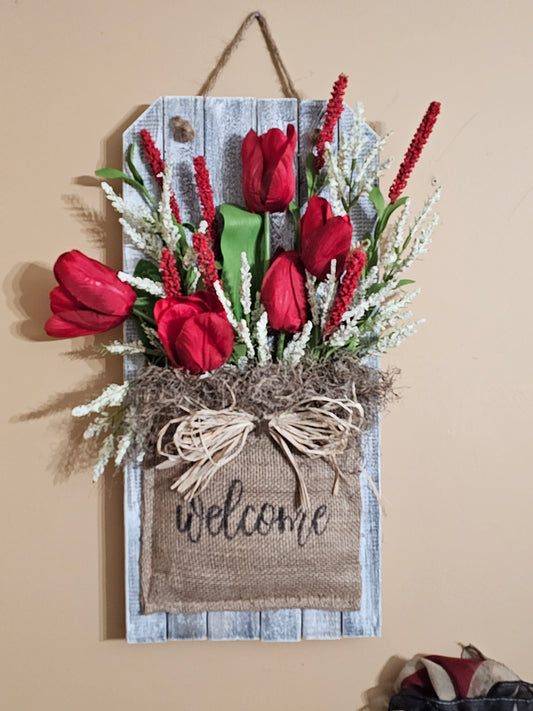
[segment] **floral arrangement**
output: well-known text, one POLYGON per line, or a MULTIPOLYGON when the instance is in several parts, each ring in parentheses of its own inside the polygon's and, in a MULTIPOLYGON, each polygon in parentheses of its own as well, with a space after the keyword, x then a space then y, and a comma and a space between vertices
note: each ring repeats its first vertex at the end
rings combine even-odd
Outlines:
MULTIPOLYGON (((119 178, 135 188, 144 200, 131 206, 104 181, 101 187, 117 212, 127 238, 143 253, 133 274, 117 271, 75 250, 60 255, 53 270, 59 285, 50 294, 52 315, 46 323, 46 332, 53 337, 83 336, 108 331, 130 318, 137 329, 137 341, 113 341, 101 351, 126 356, 141 353, 151 366, 173 368, 201 378, 210 377, 222 368, 241 372, 275 363, 294 369, 303 359, 324 362, 342 352, 359 361, 394 347, 417 330, 408 306, 419 291, 404 291, 413 281, 402 276, 412 263, 426 252, 439 217, 432 211, 440 195, 439 187, 409 224, 411 199, 403 195, 408 179, 433 128, 441 105, 432 101, 406 153, 386 200, 377 183, 391 161, 379 162, 379 154, 389 136, 371 142, 365 137, 363 107, 358 103, 352 130, 341 136, 337 149, 333 147, 334 132, 342 112, 348 77, 341 75, 334 85, 320 133, 306 164, 308 203, 301 210, 295 202, 294 158, 297 142, 296 129, 290 124, 285 131, 273 127, 261 136, 251 129, 242 142, 242 184, 245 206, 225 205, 215 206, 209 173, 203 156, 194 158, 194 173, 203 220, 197 225, 183 222, 171 182, 172 160, 165 163, 148 130, 141 131, 142 160, 147 162, 158 188, 158 195, 151 194, 134 162, 134 146, 127 152, 128 173, 112 169, 98 170, 97 175, 106 179, 119 178), (294 228, 293 249, 271 252, 271 213, 290 213, 294 228), (372 230, 354 244, 350 213, 360 199, 368 197, 377 212, 372 230)), ((73 409, 73 415, 92 417, 84 437, 104 437, 93 477, 97 480, 110 460, 119 466, 135 441, 127 419, 129 383, 109 385, 94 401, 73 409)))

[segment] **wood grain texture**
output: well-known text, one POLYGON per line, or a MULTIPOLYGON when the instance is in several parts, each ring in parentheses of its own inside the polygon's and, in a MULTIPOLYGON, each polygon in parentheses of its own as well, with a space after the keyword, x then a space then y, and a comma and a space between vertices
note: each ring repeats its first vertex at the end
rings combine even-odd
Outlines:
MULTIPOLYGON (((124 149, 132 142, 138 143, 139 129, 148 128, 166 160, 172 155, 174 162, 174 187, 183 221, 200 222, 200 207, 194 183, 192 160, 193 156, 204 154, 211 178, 216 206, 226 202, 244 205, 242 196, 241 141, 251 127, 262 133, 272 127, 285 128, 291 122, 298 126, 299 154, 294 164, 297 184, 296 198, 301 206, 307 202, 305 159, 313 145, 313 132, 322 124, 326 101, 298 101, 291 99, 234 99, 187 97, 165 97, 157 101, 124 133, 124 149), (178 115, 190 121, 194 128, 194 139, 187 143, 176 143, 170 127, 170 118, 178 115)), ((360 554, 363 589, 361 609, 354 612, 338 613, 319 610, 283 610, 262 612, 216 612, 187 615, 141 615, 139 600, 139 570, 141 490, 141 469, 130 463, 126 470, 125 496, 126 546, 127 634, 129 642, 196 639, 227 640, 298 641, 302 639, 337 639, 343 636, 377 636, 381 630, 381 525, 379 505, 365 475, 361 476, 363 510, 361 526, 360 554)), ((378 425, 364 439, 365 469, 379 490, 380 483, 379 432, 378 425)), ((359 239, 372 225, 373 209, 368 200, 362 200, 351 213, 355 238, 359 239)), ((273 243, 292 249, 293 228, 290 216, 274 215, 272 221, 273 243)), ((130 272, 141 254, 126 243, 124 247, 124 268, 130 272)), ((142 357, 125 360, 125 378, 131 378, 142 366, 142 357)), ((353 112, 346 106, 334 142, 338 141, 338 133, 348 129, 353 122, 353 112)), ((141 160, 136 160, 144 179, 155 189, 155 183, 141 160)), ((133 189, 124 185, 124 196, 129 200, 142 200, 133 189)), ((126 334, 134 338, 131 325, 126 324, 126 334)), ((367 134, 373 142, 375 134, 367 127, 367 134)))
MULTIPOLYGON (((327 104, 323 101, 314 100, 300 102, 299 123, 299 133, 300 139, 299 152, 299 182, 300 206, 303 207, 307 201, 306 161, 308 154, 312 152, 316 141, 317 132, 322 125, 327 104)), ((302 610, 302 639, 340 639, 342 626, 342 613, 322 610, 302 610)), ((327 185, 321 192, 321 197, 328 198, 330 193, 327 185)), ((338 140, 338 132, 336 131, 333 143, 335 147, 338 140)), ((362 574, 363 585, 364 579, 362 574)))
MULTIPOLYGON (((289 610, 267 611, 261 613, 261 640, 266 641, 299 641, 301 637, 301 622, 302 614, 300 609, 293 609, 289 610)), ((257 99, 257 132, 261 134, 272 128, 279 128, 286 132, 287 126, 290 122, 298 129, 298 102, 294 99, 257 99)), ((294 249, 294 227, 292 217, 286 213, 271 214, 271 253, 273 254, 278 246, 288 249, 294 249)), ((297 186, 299 173, 297 157, 295 152, 295 177, 297 186)))
MULTIPOLYGON (((140 465, 129 461, 125 466, 125 493, 124 502, 125 538, 126 606, 126 621, 127 641, 132 643, 165 641, 167 637, 167 623, 165 614, 142 615, 140 607, 140 579, 139 568, 141 525, 141 497, 142 471, 140 465)), ((132 142, 137 146, 137 157, 139 154, 139 131, 143 128, 149 129, 157 145, 162 147, 162 126, 163 104, 160 98, 123 134, 123 147, 124 155, 132 142)), ((142 357, 126 357, 124 363, 124 379, 128 380, 135 376, 142 367, 142 357)), ((131 272, 141 254, 125 240, 124 245, 124 269, 131 272)), ((123 197, 132 204, 143 202, 142 199, 134 188, 123 184, 123 197)), ((143 161, 137 158, 135 161, 146 184, 154 187, 154 182, 143 161)), ((127 323, 125 329, 125 337, 131 340, 137 338, 131 323, 127 323)))
MULTIPOLYGON (((205 140, 204 153, 213 188, 215 206, 230 203, 244 205, 242 194, 242 171, 241 150, 242 140, 251 128, 257 128, 257 119, 256 98, 225 98, 207 97, 204 101, 204 112, 205 140)), ((216 640, 239 639, 258 639, 260 635, 260 613, 252 611, 248 612, 231 612, 208 612, 207 628, 209 639, 216 640)))
MULTIPOLYGON (((165 162, 173 160, 173 188, 182 221, 198 225, 201 219, 201 208, 195 183, 193 161, 194 157, 204 154, 205 145, 204 136, 204 101, 202 97, 163 97, 162 131, 163 139, 162 152, 165 162), (170 123, 174 117, 180 117, 189 122, 194 129, 194 138, 187 142, 180 142, 176 140, 170 123)), ((167 626, 169 639, 205 639, 207 635, 207 613, 168 615, 167 626)))

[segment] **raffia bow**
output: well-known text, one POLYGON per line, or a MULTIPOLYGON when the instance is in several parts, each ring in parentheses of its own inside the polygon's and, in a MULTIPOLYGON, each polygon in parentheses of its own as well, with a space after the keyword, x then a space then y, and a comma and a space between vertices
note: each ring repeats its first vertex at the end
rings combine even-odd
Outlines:
POLYGON ((331 461, 335 470, 333 494, 337 493, 339 481, 343 476, 335 457, 345 450, 350 433, 354 430, 359 431, 364 417, 363 409, 356 399, 354 394, 354 399, 318 396, 303 400, 284 411, 260 420, 249 413, 235 409, 235 399, 231 407, 219 410, 198 409, 182 406, 185 414, 169 421, 159 432, 157 442, 157 452, 167 459, 156 467, 162 469, 174 466, 181 462, 189 462, 193 465, 172 483, 171 488, 182 494, 188 502, 206 488, 219 468, 236 458, 244 448, 249 434, 258 427, 263 428, 274 442, 279 446, 296 473, 298 483, 301 508, 309 510, 310 504, 308 491, 294 455, 293 449, 312 459, 327 458, 331 461), (165 435, 175 426, 171 441, 164 444, 165 435))

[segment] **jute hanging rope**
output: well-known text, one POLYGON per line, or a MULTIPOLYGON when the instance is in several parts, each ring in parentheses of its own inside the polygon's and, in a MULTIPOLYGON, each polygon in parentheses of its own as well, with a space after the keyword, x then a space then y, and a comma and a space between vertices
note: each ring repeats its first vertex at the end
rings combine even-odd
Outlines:
POLYGON ((199 96, 206 96, 213 88, 221 72, 243 39, 246 32, 255 20, 258 22, 280 83, 283 94, 286 98, 295 98, 299 100, 302 99, 295 87, 288 71, 282 59, 277 45, 272 35, 266 19, 260 12, 256 11, 249 14, 245 19, 230 42, 226 47, 217 61, 215 66, 208 76, 198 93, 199 96))

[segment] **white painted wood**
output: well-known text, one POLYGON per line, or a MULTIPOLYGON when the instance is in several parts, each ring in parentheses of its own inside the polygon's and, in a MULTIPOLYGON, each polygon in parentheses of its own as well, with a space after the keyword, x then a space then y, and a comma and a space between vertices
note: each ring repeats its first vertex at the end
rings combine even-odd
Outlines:
MULTIPOLYGON (((364 234, 372 229, 375 216, 375 210, 370 200, 366 197, 361 197, 351 211, 350 217, 354 230, 354 239, 358 240, 363 238, 364 234)), ((341 134, 348 131, 352 128, 354 121, 354 115, 350 107, 346 106, 339 121, 337 135, 339 140, 341 134)), ((377 139, 377 134, 367 125, 365 125, 363 135, 368 142, 366 148, 361 157, 364 158, 377 139)), ((376 164, 378 159, 376 158, 376 164)))
MULTIPOLYGON (((286 132, 289 123, 293 124, 298 131, 298 102, 294 99, 257 99, 257 131, 260 135, 272 128, 278 128, 286 132)), ((261 640, 266 641, 299 641, 301 637, 301 610, 296 609, 268 611, 261 612, 261 640)), ((286 213, 271 214, 271 251, 273 255, 278 246, 288 249, 294 249, 294 224, 291 216, 286 213)), ((296 185, 298 185, 298 159, 295 151, 295 173, 296 185)), ((296 194, 296 202, 299 196, 296 194)))
MULTIPOLYGON (((299 156, 295 171, 298 183, 297 196, 302 206, 307 200, 305 173, 305 157, 312 149, 312 132, 321 126, 326 105, 325 101, 266 100, 183 97, 161 98, 124 133, 124 150, 132 141, 138 144, 139 129, 148 128, 166 159, 172 154, 175 161, 175 190, 183 221, 199 222, 200 206, 194 185, 192 158, 203 153, 211 176, 216 206, 226 202, 243 205, 241 181, 241 141, 251 127, 262 133, 274 125, 285 130, 288 122, 298 124, 299 156), (194 127, 195 137, 191 143, 177 143, 172 136, 168 121, 176 114, 188 119, 194 127)), ((265 641, 297 641, 301 639, 336 639, 342 636, 377 636, 381 631, 381 525, 379 505, 363 473, 361 479, 363 506, 360 547, 363 585, 362 603, 360 611, 341 613, 318 610, 283 610, 262 612, 215 612, 190 615, 141 615, 139 599, 139 577, 141 474, 139 467, 129 464, 126 469, 125 489, 127 636, 129 642, 147 642, 168 639, 261 639, 265 641)), ((379 490, 380 483, 379 440, 379 424, 364 438, 365 468, 379 490)), ((373 214, 370 201, 362 201, 350 214, 358 239, 371 227, 373 214)), ((292 248, 292 224, 289 216, 273 216, 274 236, 287 248, 292 248)), ((124 244, 124 268, 131 271, 140 255, 134 248, 124 244)), ((142 366, 142 359, 129 357, 125 363, 125 378, 131 378, 142 366)), ((353 121, 352 111, 347 106, 340 123, 340 131, 345 130, 353 121)), ((142 161, 137 158, 136 162, 148 184, 155 188, 155 182, 142 161)), ((128 200, 142 200, 133 189, 124 184, 124 195, 128 200)), ((131 325, 126 325, 126 334, 135 338, 131 325)), ((375 140, 375 134, 367 127, 368 136, 375 140)))
POLYGON ((299 183, 299 204, 302 208, 307 202, 306 161, 307 155, 313 150, 316 131, 320 129, 324 115, 326 105, 324 101, 314 100, 307 100, 299 102, 298 137, 298 161, 299 183))
POLYGON ((245 612, 209 612, 207 617, 208 629, 208 639, 216 641, 256 640, 260 638, 261 617, 261 613, 257 612, 245 612))
MULTIPOLYGON (((360 557, 363 585, 360 610, 343 613, 342 620, 342 633, 344 637, 376 637, 381 635, 381 514, 380 505, 366 475, 370 477, 379 492, 380 490, 380 425, 378 421, 372 429, 366 433, 363 441, 364 457, 364 469, 360 478, 362 502, 362 512, 360 550, 360 557)), ((377 368, 377 359, 374 360, 377 368)))
MULTIPOLYGON (((313 150, 317 132, 322 126, 327 104, 325 101, 312 100, 300 102, 299 119, 299 150, 300 204, 302 208, 307 202, 307 183, 305 167, 307 155, 313 150)), ((322 610, 302 610, 302 639, 335 639, 341 636, 342 619, 341 613, 322 610)), ((329 198, 329 189, 327 185, 321 193, 321 197, 329 198)), ((337 145, 337 135, 334 136, 333 145, 337 145)))
POLYGON ((204 99, 200 97, 163 97, 163 156, 166 161, 171 157, 174 162, 173 177, 172 183, 180 211, 182 222, 189 222, 198 225, 201 219, 201 209, 194 177, 193 158, 204 154, 204 99), (183 143, 175 140, 170 124, 171 119, 176 116, 188 120, 194 128, 194 137, 192 141, 183 143))
POLYGON ((205 640, 207 637, 207 613, 182 614, 167 614, 167 635, 169 640, 205 640))
MULTIPOLYGON (((244 206, 242 194, 242 171, 241 148, 243 138, 251 128, 257 128, 256 98, 229 98, 207 97, 204 101, 204 153, 213 188, 215 206, 225 203, 232 203, 244 206)), ((247 612, 208 612, 207 626, 209 639, 227 640, 232 639, 258 639, 260 635, 260 613, 255 611, 247 612)))
POLYGON ((319 610, 307 609, 302 611, 302 639, 309 640, 340 639, 342 635, 342 622, 341 613, 324 610, 319 610))
MULTIPOLYGON (((124 501, 125 535, 126 612, 126 630, 128 643, 165 641, 167 636, 165 613, 142 615, 140 604, 140 575, 139 567, 141 524, 141 497, 142 475, 141 467, 137 463, 130 462, 125 465, 125 496, 124 501)), ((139 146, 139 131, 143 128, 150 130, 157 144, 161 147, 162 137, 162 100, 158 99, 123 135, 123 145, 124 155, 130 144, 134 143, 139 146)), ((132 379, 142 366, 142 358, 126 357, 124 363, 124 380, 132 379)), ((128 271, 132 270, 140 255, 132 246, 125 242, 124 247, 124 269, 128 271)), ((133 203, 143 201, 134 188, 124 184, 123 189, 124 198, 133 203)), ((154 184, 138 152, 135 161, 147 185, 154 184)), ((137 338, 131 323, 125 326, 125 337, 131 340, 137 338)))
MULTIPOLYGON (((381 635, 381 512, 379 503, 368 480, 367 474, 380 492, 380 423, 378 419, 373 428, 364 434, 363 441, 364 470, 360 478, 362 505, 360 544, 360 554, 361 576, 363 585, 360 610, 342 613, 342 633, 344 637, 373 637, 381 635)), ((374 207, 368 198, 361 198, 350 213, 355 239, 362 239, 365 233, 372 229, 375 216, 374 207)), ((339 122, 339 136, 353 126, 354 118, 353 111, 346 106, 339 122)), ((377 135, 369 126, 365 126, 364 135, 368 142, 364 157, 377 139, 377 135)), ((368 363, 374 367, 379 368, 379 358, 372 358, 368 363)))
POLYGON ((302 638, 302 610, 298 609, 281 609, 283 610, 265 611, 261 613, 261 641, 266 642, 299 642, 302 638))
MULTIPOLYGON (((193 161, 194 157, 204 154, 204 101, 202 97, 164 97, 162 122, 163 136, 163 157, 166 163, 170 158, 174 163, 172 183, 182 222, 189 222, 198 225, 201 219, 201 208, 195 182, 193 161), (172 118, 178 116, 189 121, 194 129, 194 140, 185 143, 176 141, 170 123, 172 118)), ((184 615, 168 615, 167 625, 169 639, 205 639, 207 635, 207 613, 184 615)))

